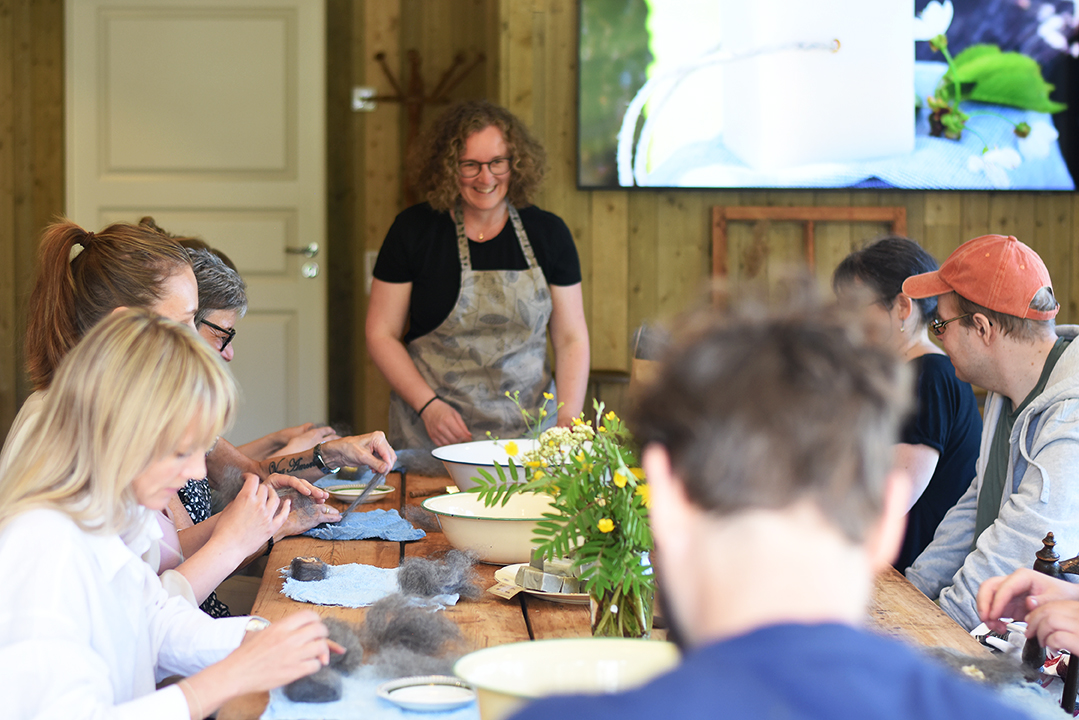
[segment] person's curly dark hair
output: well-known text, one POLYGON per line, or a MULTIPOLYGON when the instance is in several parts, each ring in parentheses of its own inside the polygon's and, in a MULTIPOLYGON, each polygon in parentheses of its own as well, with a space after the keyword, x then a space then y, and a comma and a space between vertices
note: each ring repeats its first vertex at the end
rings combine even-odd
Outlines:
POLYGON ((515 207, 528 206, 541 185, 546 169, 546 154, 544 148, 530 133, 522 121, 506 109, 483 100, 457 103, 446 110, 419 139, 409 157, 409 174, 412 187, 436 210, 447 211, 454 207, 460 195, 458 180, 458 162, 469 136, 491 125, 500 129, 513 160, 507 198, 515 207))

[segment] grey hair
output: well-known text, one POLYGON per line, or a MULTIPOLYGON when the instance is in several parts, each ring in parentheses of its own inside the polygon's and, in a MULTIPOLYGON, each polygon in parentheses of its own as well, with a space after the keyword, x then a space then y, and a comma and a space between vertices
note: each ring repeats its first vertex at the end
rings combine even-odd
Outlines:
POLYGON ((194 320, 198 326, 210 312, 221 310, 235 310, 239 317, 243 317, 247 310, 246 284, 238 273, 227 265, 223 260, 210 250, 187 248, 197 282, 199 303, 194 320))

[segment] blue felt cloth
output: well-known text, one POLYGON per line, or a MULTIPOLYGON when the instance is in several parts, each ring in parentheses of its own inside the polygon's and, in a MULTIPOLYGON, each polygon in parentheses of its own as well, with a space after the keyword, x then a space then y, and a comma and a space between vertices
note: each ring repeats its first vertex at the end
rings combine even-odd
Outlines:
MULTIPOLYGON (((388 569, 354 563, 339 565, 328 565, 326 579, 319 581, 298 581, 286 576, 290 568, 281 568, 280 573, 286 577, 282 590, 283 594, 296 601, 322 605, 353 607, 366 607, 391 594, 399 592, 397 577, 399 568, 388 569)), ((435 596, 430 603, 441 606, 454 605, 460 597, 456 594, 435 596)))
POLYGON ((339 523, 313 528, 304 534, 321 540, 359 540, 376 538, 393 541, 414 541, 424 538, 427 534, 422 530, 415 528, 394 509, 388 510, 377 509, 365 512, 351 512, 339 523))
MULTIPOLYGON (((917 111, 915 126, 915 149, 909 154, 848 163, 822 163, 771 170, 757 170, 746 165, 724 144, 722 134, 711 140, 685 145, 650 172, 645 184, 651 186, 684 187, 848 187, 878 179, 890 187, 936 189, 1002 189, 984 172, 969 169, 968 162, 972 156, 981 156, 982 147, 1017 148, 1017 141, 1012 125, 996 117, 973 116, 967 126, 976 132, 964 132, 960 141, 930 136, 929 131, 929 109, 924 107, 917 111)), ((1058 142, 1053 141, 1048 156, 1040 159, 1024 158, 1020 167, 1007 171, 1010 189, 1049 190, 1074 190, 1075 186, 1063 158, 1058 142)), ((1053 124, 1050 115, 1008 107, 964 101, 963 108, 967 113, 989 112, 998 114, 1013 122, 1053 124)), ((947 67, 945 63, 917 62, 915 69, 915 93, 923 98, 931 94, 947 67)), ((865 122, 872 124, 872 115, 868 112, 865 122)))
POLYGON ((479 711, 475 701, 459 709, 447 711, 418 713, 404 710, 376 695, 377 687, 389 679, 382 677, 376 677, 370 666, 361 666, 351 675, 344 678, 342 699, 331 703, 295 703, 287 699, 282 688, 271 691, 269 704, 261 716, 262 720, 308 720, 315 717, 325 720, 415 720, 419 718, 430 718, 434 720, 479 720, 479 711))

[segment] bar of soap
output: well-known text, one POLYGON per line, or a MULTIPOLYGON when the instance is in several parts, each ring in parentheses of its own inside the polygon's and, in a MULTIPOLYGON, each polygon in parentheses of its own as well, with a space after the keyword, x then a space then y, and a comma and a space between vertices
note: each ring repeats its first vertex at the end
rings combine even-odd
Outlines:
POLYGON ((290 575, 294 580, 307 582, 321 580, 325 579, 328 567, 321 559, 314 557, 296 557, 291 562, 290 571, 290 575))
POLYGON ((531 590, 544 592, 557 593, 561 591, 562 583, 563 578, 537 570, 529 565, 519 568, 516 580, 517 584, 527 590, 531 590))
POLYGON ((530 555, 530 566, 538 570, 544 570, 544 566, 545 562, 544 557, 544 553, 538 548, 533 548, 530 555))
POLYGON ((294 702, 315 703, 321 703, 334 702, 341 699, 343 690, 341 676, 336 670, 329 667, 324 667, 310 675, 300 678, 285 686, 284 691, 289 700, 294 702))
POLYGON ((545 561, 543 568, 544 571, 551 574, 567 577, 573 576, 573 559, 564 557, 545 561))
POLYGON ((582 592, 581 588, 581 584, 578 579, 571 577, 563 577, 561 591, 563 593, 578 593, 582 592))

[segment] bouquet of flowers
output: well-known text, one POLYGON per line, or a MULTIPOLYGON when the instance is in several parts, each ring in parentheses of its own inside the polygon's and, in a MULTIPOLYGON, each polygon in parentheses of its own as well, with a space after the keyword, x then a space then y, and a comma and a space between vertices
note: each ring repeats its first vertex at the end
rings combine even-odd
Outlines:
MULTIPOLYGON (((593 634, 610 636, 647 637, 651 632, 654 579, 647 558, 653 542, 648 521, 649 489, 638 461, 638 448, 631 434, 614 411, 605 412, 604 404, 595 402, 596 422, 574 419, 572 427, 555 427, 538 434, 536 449, 521 453, 513 441, 505 443, 511 470, 495 465, 496 477, 481 469, 476 490, 487 505, 504 504, 513 493, 538 492, 553 496, 553 508, 538 525, 534 538, 538 551, 551 560, 568 555, 593 603, 593 634), (511 483, 515 466, 525 466, 526 483, 511 483)), ((536 417, 521 409, 530 427, 537 427, 553 397, 548 394, 536 417)))

